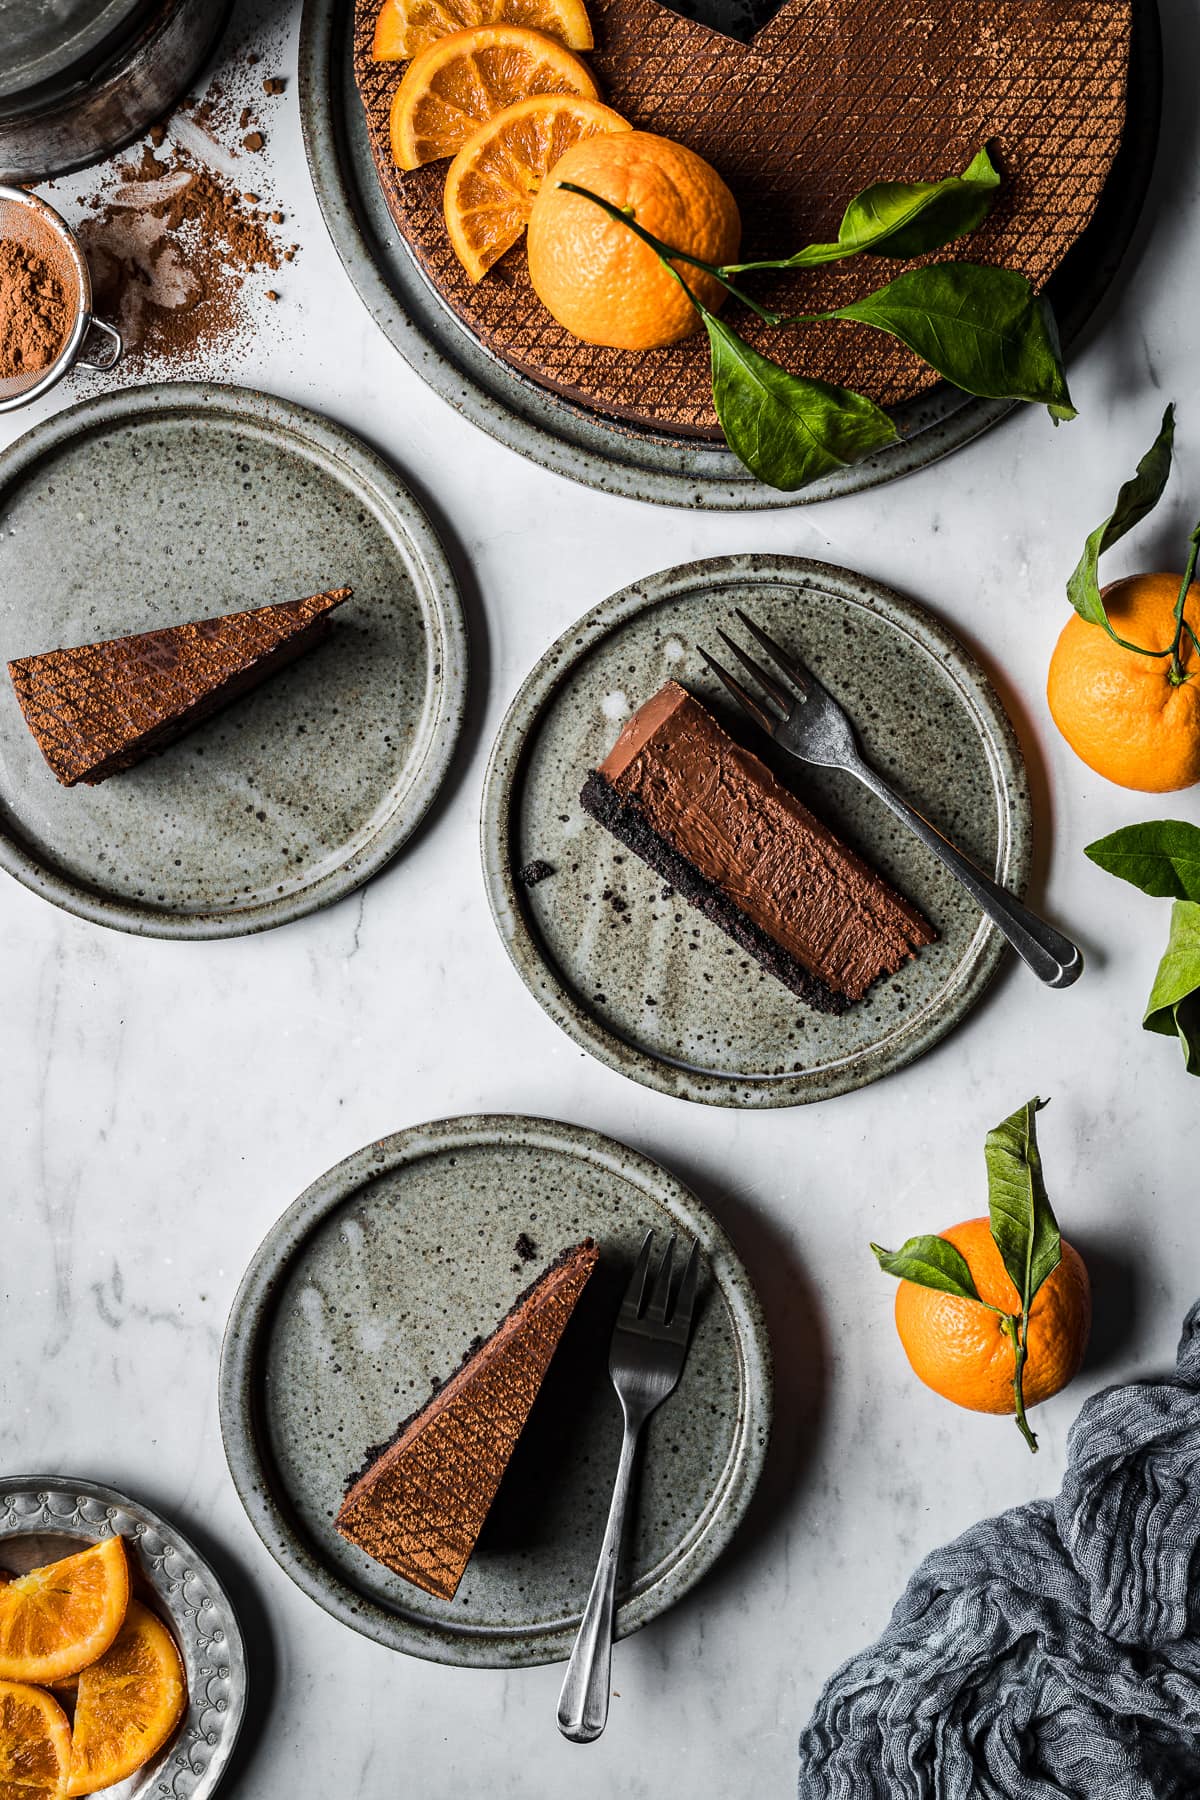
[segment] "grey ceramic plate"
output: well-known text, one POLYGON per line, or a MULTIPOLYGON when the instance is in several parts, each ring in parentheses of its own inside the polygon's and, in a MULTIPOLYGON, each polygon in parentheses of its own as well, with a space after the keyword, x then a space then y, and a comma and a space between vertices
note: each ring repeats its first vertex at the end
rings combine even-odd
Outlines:
MULTIPOLYGON (((970 442, 1013 410, 1008 402, 973 400, 944 385, 894 413, 902 437, 893 447, 797 494, 780 493, 756 482, 724 446, 650 433, 577 407, 539 387, 485 349, 449 310, 423 274, 390 217, 375 174, 351 66, 353 6, 329 0, 305 0, 300 43, 300 100, 308 161, 325 221, 348 275, 376 321, 422 379, 466 417, 510 447, 552 470, 594 487, 653 502, 706 509, 765 509, 800 504, 869 488, 921 469, 970 442)), ((1120 265, 1142 208, 1157 145, 1161 96, 1161 46, 1156 0, 1139 0, 1131 73, 1129 118, 1123 148, 1094 222, 1055 278, 1052 290, 1065 344, 1070 347, 1094 312, 1120 265)))
POLYGON ((205 1800, 216 1792, 233 1753, 242 1724, 248 1693, 248 1674, 241 1630, 231 1600, 211 1567, 182 1533, 152 1510, 104 1486, 67 1477, 36 1475, 0 1479, 0 1568, 15 1574, 70 1554, 107 1536, 121 1535, 162 1616, 172 1627, 185 1664, 189 1705, 179 1731, 161 1753, 129 1780, 103 1790, 110 1800, 205 1800))
POLYGON ((503 1116, 453 1119, 416 1127, 363 1149, 318 1180, 279 1220, 247 1270, 229 1318, 221 1365, 221 1421, 232 1476, 253 1524, 274 1557, 302 1589, 345 1624, 393 1648, 441 1662, 496 1667, 552 1661, 567 1656, 594 1571, 620 1442, 620 1413, 605 1371, 613 1318, 644 1232, 680 1230, 700 1240, 708 1264, 693 1340, 679 1389, 651 1419, 618 1616, 622 1636, 654 1618, 699 1580, 727 1544, 752 1495, 765 1453, 772 1411, 770 1360, 762 1314, 745 1272, 717 1223, 683 1185, 648 1159, 591 1132, 539 1119, 503 1116), (532 1237, 543 1260, 590 1234, 602 1258, 569 1326, 455 1599, 448 1604, 413 1588, 337 1536, 331 1523, 352 1470, 457 1366, 471 1340, 492 1329, 540 1267, 513 1254, 521 1232, 532 1237))
POLYGON ((59 788, 24 723, 10 683, 0 671, 0 866, 46 898, 86 918, 148 936, 195 938, 235 935, 285 923, 349 893, 386 864, 414 830, 446 773, 463 717, 467 680, 467 640, 453 576, 430 523, 396 473, 351 433, 293 404, 236 388, 162 384, 100 396, 38 425, 0 458, 0 663, 21 655, 352 585, 355 596, 337 615, 330 640, 157 756, 95 788, 59 788))
POLYGON ((938 862, 849 776, 791 766, 733 714, 697 652, 738 604, 818 672, 856 719, 866 754, 940 829, 1012 891, 1022 893, 1030 868, 1031 806, 1019 748, 1000 702, 976 663, 949 632, 914 603, 853 572, 793 557, 737 556, 684 565, 655 575, 606 599, 553 645, 526 680, 502 724, 487 773, 482 815, 483 861, 492 911, 508 952, 533 995, 572 1038, 610 1066, 653 1088, 688 1099, 733 1106, 780 1106, 821 1099, 867 1084, 917 1058, 965 1015, 992 979, 1005 945, 938 862), (927 915, 940 940, 839 1020, 811 1011, 691 910, 669 897, 660 880, 583 812, 577 796, 587 773, 608 753, 624 720, 669 677, 690 688, 927 915), (549 862, 554 874, 529 889, 516 873, 535 860, 549 862))

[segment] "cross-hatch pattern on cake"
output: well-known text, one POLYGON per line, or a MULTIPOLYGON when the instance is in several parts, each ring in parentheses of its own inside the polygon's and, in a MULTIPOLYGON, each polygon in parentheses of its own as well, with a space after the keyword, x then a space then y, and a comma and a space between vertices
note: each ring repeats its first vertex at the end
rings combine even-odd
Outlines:
MULTIPOLYGON (((588 0, 596 43, 591 61, 603 101, 636 129, 678 140, 712 164, 732 189, 742 216, 744 257, 776 256, 832 236, 845 203, 870 181, 931 179, 963 167, 984 143, 994 142, 1006 185, 991 215, 970 239, 969 260, 1016 269, 1041 290, 1091 221, 1120 145, 1124 127, 1132 13, 1131 0, 961 0, 949 18, 943 6, 898 8, 883 0, 788 0, 747 45, 651 0, 588 0)), ((472 335, 522 373, 580 406, 674 434, 719 438, 705 334, 642 354, 580 342, 551 317, 533 290, 522 251, 512 250, 483 282, 463 267, 447 235, 443 213, 443 163, 404 173, 393 165, 389 115, 401 68, 371 56, 380 0, 355 0, 354 69, 381 191, 400 232, 436 291, 472 335)), ((739 313, 737 325, 756 349, 808 377, 860 389, 885 406, 908 400, 936 383, 937 373, 891 336, 833 321, 776 332, 739 313)), ((879 264, 865 257, 812 270, 779 274, 756 289, 760 301, 785 313, 819 313, 843 306, 879 285, 879 264)))
POLYGON ((407 1580, 440 1598, 453 1599, 496 1493, 568 1321, 599 1257, 595 1244, 588 1240, 564 1252, 517 1302, 495 1330, 350 1487, 336 1521, 338 1533, 407 1580))
POLYGON ((330 613, 350 597, 351 588, 343 587, 295 601, 21 658, 7 665, 25 719, 55 777, 65 786, 98 783, 160 749, 300 656, 328 633, 330 613))

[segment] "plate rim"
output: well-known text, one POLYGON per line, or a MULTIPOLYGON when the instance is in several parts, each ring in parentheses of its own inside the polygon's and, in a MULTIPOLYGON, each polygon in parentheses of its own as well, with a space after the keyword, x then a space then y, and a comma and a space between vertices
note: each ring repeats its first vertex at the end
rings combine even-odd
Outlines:
POLYGON ((998 971, 1008 945, 996 926, 983 917, 957 968, 958 978, 923 1031, 918 1017, 903 1035, 903 1047, 888 1057, 871 1045, 842 1069, 754 1079, 675 1064, 633 1044, 600 1024, 558 976, 530 923, 509 850, 513 809, 529 741, 571 669, 629 621, 709 582, 832 587, 839 598, 864 606, 869 593, 876 615, 903 631, 956 676, 956 685, 978 727, 986 719, 993 733, 979 732, 993 780, 1001 829, 996 879, 1023 896, 1032 870, 1032 804, 1023 753, 1003 702, 975 657, 944 623, 916 601, 855 570, 813 559, 768 553, 736 553, 674 565, 628 584, 594 606, 549 646, 520 685, 498 729, 487 764, 480 813, 480 850, 489 908, 503 947, 527 990, 571 1040, 609 1068, 659 1092, 694 1102, 745 1109, 767 1109, 816 1102, 859 1089, 912 1063, 949 1033, 978 1002, 998 971), (860 593, 847 592, 837 584, 855 584, 860 593), (872 1071, 857 1077, 865 1061, 872 1071), (1010 782, 1022 805, 1013 803, 1010 782))
POLYGON ((725 1491, 664 1573, 617 1609, 616 1637, 625 1637, 665 1612, 708 1573, 738 1529, 757 1487, 767 1453, 774 1410, 772 1354, 764 1314, 749 1274, 719 1221, 684 1181, 654 1159, 605 1134, 563 1121, 527 1113, 461 1114, 407 1127, 361 1147, 317 1178, 275 1220, 248 1263, 230 1308, 221 1349, 218 1390, 221 1434, 231 1478, 252 1527, 273 1559, 297 1586, 335 1619, 388 1648, 441 1664, 487 1668, 523 1667, 567 1659, 579 1619, 509 1631, 408 1620, 351 1586, 326 1565, 274 1492, 270 1458, 260 1441, 255 1419, 256 1361, 259 1340, 293 1259, 323 1220, 368 1182, 436 1154, 477 1145, 533 1144, 581 1157, 628 1182, 636 1169, 636 1185, 698 1236, 731 1316, 742 1390, 725 1491))
POLYGON ((433 522, 399 470, 350 429, 323 414, 279 396, 233 384, 161 381, 113 390, 83 400, 36 424, 0 454, 0 520, 11 488, 73 441, 132 423, 170 416, 221 417, 305 449, 327 470, 340 471, 371 495, 410 546, 425 589, 418 596, 424 620, 438 632, 440 673, 423 726, 414 772, 381 826, 361 848, 299 891, 246 906, 184 912, 157 908, 101 891, 60 872, 26 847, 0 808, 0 868, 50 903, 89 922, 152 938, 197 941, 244 936, 290 923, 350 895, 393 860, 416 831, 449 772, 465 721, 470 681, 470 649, 463 608, 452 566, 433 522))
MULTIPOLYGON (((349 172, 334 30, 339 8, 329 0, 303 0, 299 46, 299 91, 302 132, 309 171, 328 235, 352 287, 389 342, 426 385, 480 430, 544 468, 589 487, 656 504, 715 511, 764 511, 811 504, 846 493, 861 493, 920 470, 963 447, 1018 409, 1019 402, 966 397, 944 383, 893 412, 902 432, 895 445, 798 492, 782 493, 760 484, 721 443, 701 447, 617 424, 551 395, 485 350, 442 303, 412 258, 401 292, 383 272, 373 242, 380 235, 363 216, 360 189, 349 172), (498 367, 503 396, 464 360, 464 355, 498 367), (610 432, 612 443, 589 444, 583 433, 610 432)), ((1154 166, 1160 131, 1162 96, 1161 27, 1157 0, 1133 0, 1136 28, 1128 84, 1139 108, 1130 130, 1132 171, 1113 220, 1097 240, 1096 265, 1061 311, 1059 324, 1070 351, 1114 280, 1130 246, 1154 166)))
MULTIPOLYGON (((90 1500, 106 1508, 106 1520, 93 1531, 80 1529, 78 1535, 94 1543, 106 1536, 123 1535, 112 1529, 112 1511, 118 1510, 150 1528, 187 1562, 184 1580, 199 1577, 221 1606, 228 1667, 223 1707, 212 1701, 201 1708, 189 1683, 189 1713, 195 1710, 198 1720, 213 1710, 226 1722, 214 1753, 190 1789, 178 1785, 186 1766, 169 1775, 169 1757, 154 1770, 155 1793, 178 1795, 184 1800, 203 1800, 217 1791, 227 1773, 242 1732, 249 1701, 249 1673, 244 1634, 236 1606, 224 1582, 185 1532, 143 1501, 139 1501, 110 1486, 84 1478, 42 1474, 19 1474, 0 1478, 0 1542, 42 1531, 62 1531, 63 1535, 76 1535, 69 1524, 51 1523, 7 1528, 2 1521, 15 1496, 36 1498, 45 1512, 54 1497, 72 1501, 90 1500)), ((155 1594, 169 1612, 177 1634, 182 1636, 174 1607, 167 1607, 166 1597, 154 1586, 155 1594)))

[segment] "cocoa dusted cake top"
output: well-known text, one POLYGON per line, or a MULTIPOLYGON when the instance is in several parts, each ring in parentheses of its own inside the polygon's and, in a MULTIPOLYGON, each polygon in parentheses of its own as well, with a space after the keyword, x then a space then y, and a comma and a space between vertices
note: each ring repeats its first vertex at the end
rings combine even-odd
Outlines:
MULTIPOLYGON (((881 974, 893 972, 936 936, 919 912, 847 846, 679 684, 670 681, 633 715, 595 775, 619 806, 603 816, 603 796, 585 788, 584 804, 662 874, 667 870, 655 857, 654 838, 704 885, 698 889, 685 871, 683 894, 725 930, 744 920, 835 997, 858 1001, 881 974)), ((755 943, 746 943, 783 980, 788 968, 755 943)))
POLYGON ((468 1356, 460 1368, 409 1421, 351 1485, 335 1522, 340 1535, 407 1580, 436 1596, 453 1599, 504 1473, 568 1321, 599 1258, 591 1239, 563 1252, 515 1304, 488 1339, 468 1356))
POLYGON ((55 777, 64 785, 95 784, 161 748, 307 650, 328 631, 330 613, 351 596, 345 587, 289 602, 26 657, 8 663, 8 670, 26 721, 55 777))

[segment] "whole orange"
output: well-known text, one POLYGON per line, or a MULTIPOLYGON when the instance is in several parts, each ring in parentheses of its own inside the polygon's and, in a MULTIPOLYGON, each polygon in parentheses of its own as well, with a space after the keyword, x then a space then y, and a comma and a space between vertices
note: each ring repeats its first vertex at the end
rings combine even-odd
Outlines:
MULTIPOLYGON (((550 170, 533 205, 526 238, 532 287, 555 319, 583 342, 638 351, 674 343, 700 329, 701 319, 682 287, 649 246, 586 197, 565 191, 558 183, 569 180, 624 210, 659 241, 717 266, 735 259, 740 241, 740 220, 735 199, 715 169, 683 145, 647 132, 597 136, 573 145, 550 170)), ((714 278, 682 261, 673 264, 701 303, 713 311, 721 304, 725 292, 714 278)))
MULTIPOLYGON (((971 1410, 999 1414, 1016 1412, 1013 1390, 1014 1350, 996 1314, 974 1301, 902 1280, 896 1293, 895 1314, 897 1329, 913 1370, 924 1383, 945 1398, 971 1410)), ((1074 1378, 1082 1364, 1091 1324, 1091 1295, 1087 1270, 1076 1250, 1063 1240, 1061 1260, 1036 1293, 1030 1312, 1027 1357, 1023 1385, 1026 1408, 1056 1394, 1074 1378)), ((1021 1299, 1002 1261, 986 1217, 967 1221, 939 1233, 963 1254, 982 1300, 1017 1315, 1021 1299)))
MULTIPOLYGON (((1169 655, 1144 656, 1122 648, 1100 627, 1074 614, 1066 623, 1051 658, 1046 692, 1051 715, 1068 744, 1091 769, 1118 785, 1145 792, 1165 792, 1191 787, 1200 777, 1200 658, 1185 630, 1180 648, 1181 681, 1172 681, 1169 655)), ((1133 576, 1107 586, 1102 593, 1112 627, 1120 637, 1151 650, 1168 650, 1175 635, 1174 613, 1182 576, 1162 573, 1133 576)), ((1200 588, 1190 588, 1185 617, 1200 630, 1200 588)))

